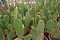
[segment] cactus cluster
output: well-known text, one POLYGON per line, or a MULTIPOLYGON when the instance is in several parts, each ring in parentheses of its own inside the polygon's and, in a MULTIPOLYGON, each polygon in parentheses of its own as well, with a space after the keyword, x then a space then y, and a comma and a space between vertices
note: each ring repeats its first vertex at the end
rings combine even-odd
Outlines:
POLYGON ((29 3, 25 4, 21 3, 17 3, 16 7, 14 7, 10 5, 8 5, 9 7, 8 6, 8 11, 4 12, 5 11, 0 11, 0 39, 3 40, 14 40, 16 38, 20 38, 17 40, 51 40, 53 38, 60 38, 60 16, 59 9, 60 11, 58 4, 59 3, 55 0, 45 0, 47 1, 42 0, 38 0, 37 2, 36 0, 36 3, 32 5, 32 6, 31 8, 29 3), (45 33, 45 32, 48 33, 50 34, 46 36, 45 33))

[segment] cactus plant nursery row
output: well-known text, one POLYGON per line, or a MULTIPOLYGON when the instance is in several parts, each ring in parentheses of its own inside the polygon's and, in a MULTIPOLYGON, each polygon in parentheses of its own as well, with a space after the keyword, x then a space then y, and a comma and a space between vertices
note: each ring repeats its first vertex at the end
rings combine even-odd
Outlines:
POLYGON ((58 1, 54 0, 45 0, 47 1, 41 0, 36 0, 36 3, 32 4, 26 3, 27 4, 21 3, 16 3, 16 6, 15 7, 11 5, 7 5, 8 7, 7 8, 9 9, 5 10, 4 9, 3 5, 1 5, 1 9, 2 8, 0 12, 0 40, 16 40, 14 39, 21 40, 60 40, 60 3, 59 5, 58 1))

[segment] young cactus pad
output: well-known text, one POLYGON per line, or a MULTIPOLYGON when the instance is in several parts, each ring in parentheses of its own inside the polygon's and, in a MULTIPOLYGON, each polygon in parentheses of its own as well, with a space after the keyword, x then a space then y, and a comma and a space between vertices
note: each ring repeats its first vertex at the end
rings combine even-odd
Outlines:
POLYGON ((28 27, 31 19, 31 16, 29 12, 27 12, 26 15, 25 22, 25 26, 28 27))
POLYGON ((9 16, 8 15, 4 15, 3 17, 3 21, 6 23, 10 22, 9 21, 9 16))
POLYGON ((43 20, 39 20, 37 27, 37 31, 38 29, 39 33, 43 33, 44 32, 45 24, 44 26, 44 21, 43 20))
POLYGON ((51 20, 48 20, 46 25, 45 30, 49 33, 50 33, 54 30, 55 26, 55 22, 51 20), (52 30, 52 31, 51 32, 51 30, 52 30))
POLYGON ((21 20, 17 19, 16 19, 14 24, 16 25, 14 26, 18 36, 21 38, 22 37, 24 32, 23 29, 21 20))
POLYGON ((37 29, 39 33, 38 40, 43 40, 44 36, 44 27, 45 29, 44 21, 43 20, 39 20, 37 27, 37 29))
POLYGON ((33 28, 31 31, 32 38, 36 40, 38 37, 38 31, 37 30, 33 28))
POLYGON ((8 39, 11 40, 13 40, 14 34, 13 30, 12 32, 11 30, 8 35, 8 39))
POLYGON ((0 40, 4 40, 3 32, 0 28, 0 40))
POLYGON ((32 36, 31 38, 31 35, 27 35, 25 38, 25 40, 31 40, 32 36))
POLYGON ((13 29, 13 25, 11 24, 10 23, 7 27, 8 29, 12 31, 13 29))

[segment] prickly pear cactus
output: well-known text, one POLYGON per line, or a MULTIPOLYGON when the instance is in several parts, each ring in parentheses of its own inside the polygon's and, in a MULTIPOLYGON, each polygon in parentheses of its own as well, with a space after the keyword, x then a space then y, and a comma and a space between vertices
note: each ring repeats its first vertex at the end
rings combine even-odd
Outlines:
POLYGON ((51 34, 53 38, 60 38, 60 22, 58 22, 56 26, 58 27, 55 27, 55 28, 52 34, 51 34))
POLYGON ((6 28, 4 24, 3 25, 4 21, 3 23, 0 21, 0 28, 3 30, 6 28), (3 27, 4 27, 4 28, 3 29, 3 27))
POLYGON ((19 38, 22 38, 24 32, 23 29, 21 20, 17 19, 16 19, 14 23, 14 27, 19 38))
POLYGON ((29 25, 31 21, 31 16, 29 12, 27 12, 25 18, 25 28, 24 26, 25 33, 29 31, 31 28, 29 25))
POLYGON ((36 27, 37 27, 37 25, 39 21, 41 18, 41 16, 40 15, 36 15, 35 20, 33 17, 32 21, 33 19, 33 26, 36 27))
POLYGON ((31 16, 34 17, 36 16, 36 6, 34 5, 30 10, 31 16))
POLYGON ((18 15, 17 18, 21 20, 23 19, 21 14, 16 14, 18 15))
POLYGON ((1 40, 5 40, 3 33, 3 32, 0 28, 0 38, 1 40))
POLYGON ((11 30, 8 35, 6 36, 8 36, 8 40, 13 40, 14 34, 13 30, 12 32, 11 30))
POLYGON ((4 15, 3 17, 3 21, 6 23, 10 22, 9 21, 9 16, 8 15, 4 15))
POLYGON ((44 26, 44 21, 43 20, 39 20, 37 27, 37 31, 38 29, 39 33, 43 33, 44 32, 45 24, 44 26))
POLYGON ((8 24, 7 28, 12 31, 14 27, 13 26, 12 24, 8 24))
POLYGON ((35 40, 39 39, 38 38, 38 34, 39 34, 37 30, 38 29, 33 28, 31 31, 32 38, 35 40))
POLYGON ((39 20, 37 27, 37 29, 39 33, 38 40, 43 40, 44 38, 44 27, 45 29, 44 21, 43 20, 39 20))
POLYGON ((30 20, 31 20, 31 16, 29 12, 26 13, 25 21, 25 25, 26 27, 29 26, 30 20))
POLYGON ((53 33, 55 26, 55 25, 54 21, 50 20, 48 20, 45 28, 46 31, 51 34, 52 33, 53 33), (52 31, 51 32, 51 30, 52 30, 52 31))
MULTIPOLYGON (((44 33, 45 31, 48 32, 49 34, 51 34, 52 39, 54 36, 55 38, 60 38, 60 22, 57 21, 58 17, 60 17, 60 9, 59 8, 60 5, 57 2, 56 0, 35 0, 37 2, 33 3, 31 6, 30 3, 24 4, 24 3, 17 3, 16 7, 14 7, 10 5, 8 6, 8 10, 6 10, 6 12, 4 10, 0 11, 0 38, 1 40, 6 40, 4 39, 4 36, 2 32, 4 31, 8 38, 8 40, 13 40, 14 35, 17 35, 19 39, 19 40, 22 40, 22 38, 24 36, 24 40, 43 40, 44 39, 44 33), (12 30, 15 29, 15 32, 12 30), (32 28, 32 26, 34 27, 32 28), (44 29, 46 29, 44 30, 44 29), (2 30, 4 30, 2 31, 2 30), (17 32, 15 33, 15 32, 17 32), (2 39, 3 38, 3 39, 2 39)), ((0 9, 2 8, 3 9, 4 9, 3 6, 2 7, 0 7, 0 9)))
POLYGON ((41 17, 45 16, 44 9, 41 9, 40 12, 41 17))
POLYGON ((16 7, 13 13, 14 13, 13 16, 14 14, 14 19, 17 19, 18 11, 17 7, 16 7))
POLYGON ((24 40, 31 40, 32 36, 31 38, 31 35, 27 35, 24 40))

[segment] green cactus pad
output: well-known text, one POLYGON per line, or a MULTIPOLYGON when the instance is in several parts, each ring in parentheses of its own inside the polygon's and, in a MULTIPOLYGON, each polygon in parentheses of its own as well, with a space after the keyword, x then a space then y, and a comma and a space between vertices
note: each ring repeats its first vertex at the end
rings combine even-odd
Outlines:
POLYGON ((36 40, 38 37, 38 31, 36 29, 32 29, 31 32, 32 38, 36 40))
POLYGON ((55 26, 55 25, 54 21, 50 20, 48 20, 46 25, 45 30, 49 33, 50 33, 54 30, 55 26), (51 30, 52 30, 52 31, 51 32, 51 30))
POLYGON ((8 24, 7 28, 10 30, 13 30, 13 28, 12 24, 8 24))
POLYGON ((10 22, 9 21, 9 16, 8 15, 4 15, 3 17, 3 21, 6 23, 10 22))
POLYGON ((0 27, 3 31, 5 28, 4 24, 0 21, 0 27))
POLYGON ((21 20, 17 19, 16 19, 14 23, 14 27, 16 31, 18 36, 20 37, 18 38, 22 38, 24 32, 23 29, 21 20))
POLYGON ((32 36, 31 38, 31 35, 27 35, 25 38, 25 40, 31 40, 32 36))
POLYGON ((15 35, 13 31, 10 31, 8 35, 8 40, 13 40, 14 35, 15 35))
POLYGON ((0 40, 5 40, 4 35, 3 37, 3 32, 0 28, 0 40))
POLYGON ((44 26, 44 21, 43 20, 39 20, 37 27, 37 29, 40 33, 44 32, 45 24, 44 26))
POLYGON ((26 27, 29 26, 30 20, 31 20, 31 16, 29 12, 27 12, 26 15, 25 21, 25 25, 26 27))

